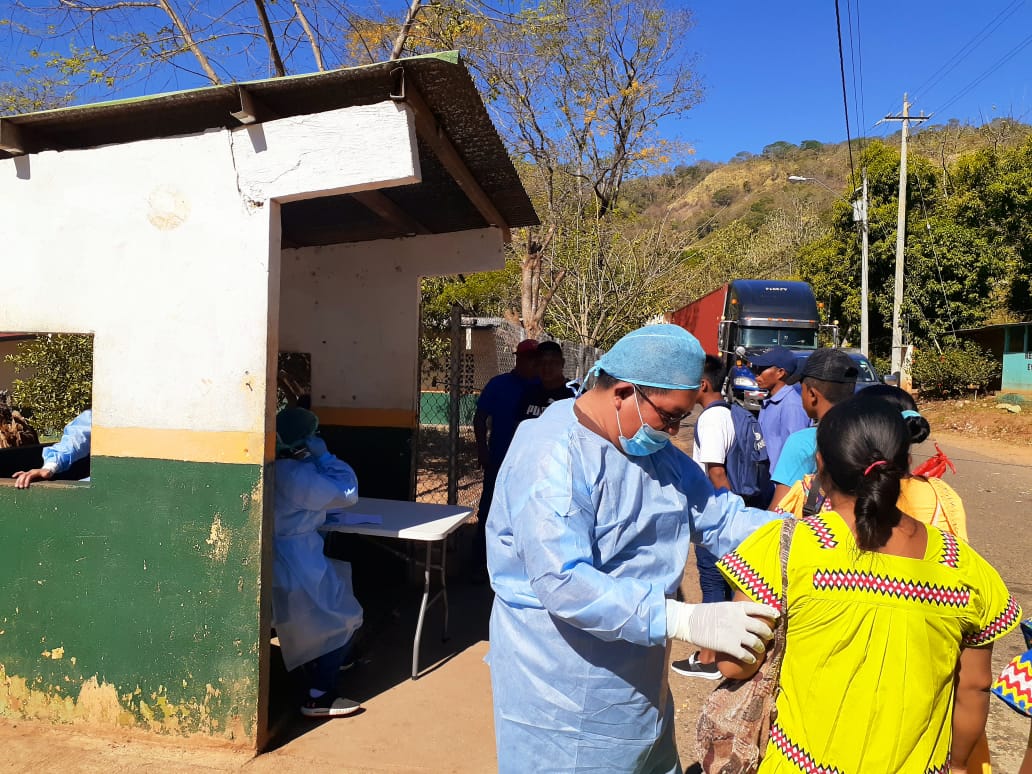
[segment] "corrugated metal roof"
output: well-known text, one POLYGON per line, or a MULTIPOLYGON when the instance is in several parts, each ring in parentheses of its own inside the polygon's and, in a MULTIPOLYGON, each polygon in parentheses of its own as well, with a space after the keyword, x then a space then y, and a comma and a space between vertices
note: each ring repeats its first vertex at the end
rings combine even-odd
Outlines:
MULTIPOLYGON (((232 114, 241 110, 241 89, 254 100, 258 122, 386 101, 401 88, 417 89, 478 184, 511 227, 535 225, 539 220, 468 72, 455 51, 320 73, 224 85, 6 117, 1 120, 18 130, 24 152, 76 149, 197 133, 216 128, 240 128, 241 122, 232 114)), ((282 213, 284 246, 300 246, 405 236, 397 225, 380 218, 348 194, 283 204, 282 213)), ((489 225, 433 151, 421 139, 419 149, 423 182, 379 191, 433 234, 484 227, 489 225)), ((0 150, 0 158, 10 158, 14 154, 0 150)))

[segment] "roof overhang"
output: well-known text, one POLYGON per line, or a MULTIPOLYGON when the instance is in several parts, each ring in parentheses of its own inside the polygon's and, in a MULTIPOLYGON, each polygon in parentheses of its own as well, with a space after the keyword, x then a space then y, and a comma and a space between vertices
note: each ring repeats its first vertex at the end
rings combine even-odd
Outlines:
POLYGON ((67 151, 258 124, 271 120, 393 100, 405 103, 414 111, 423 181, 405 186, 284 203, 281 212, 283 247, 297 247, 450 232, 495 226, 507 234, 510 228, 538 224, 538 218, 468 72, 455 51, 320 73, 217 86, 0 118, 0 159, 48 151, 67 151))

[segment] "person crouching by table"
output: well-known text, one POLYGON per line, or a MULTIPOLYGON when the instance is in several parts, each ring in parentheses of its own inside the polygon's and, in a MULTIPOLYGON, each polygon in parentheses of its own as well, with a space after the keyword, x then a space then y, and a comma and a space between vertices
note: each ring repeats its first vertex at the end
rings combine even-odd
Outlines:
POLYGON ((315 435, 319 421, 311 411, 294 407, 281 410, 276 418, 277 456, 275 464, 274 521, 273 623, 279 639, 283 660, 288 671, 299 670, 306 693, 300 712, 307 717, 328 718, 350 715, 360 709, 359 703, 337 695, 338 672, 348 658, 356 631, 363 624, 363 611, 353 592, 350 563, 324 556, 322 535, 317 531, 327 520, 327 509, 351 506, 358 498, 357 478, 351 467, 328 452, 325 442, 315 435))

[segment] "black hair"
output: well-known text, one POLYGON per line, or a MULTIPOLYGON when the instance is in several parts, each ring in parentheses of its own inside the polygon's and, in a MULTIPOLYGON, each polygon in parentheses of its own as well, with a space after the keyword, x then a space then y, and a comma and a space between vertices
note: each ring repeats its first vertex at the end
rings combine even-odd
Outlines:
MULTIPOLYGON (((618 379, 602 369, 599 369, 595 379, 595 388, 606 389, 611 388, 621 381, 630 381, 628 380, 618 379)), ((665 388, 660 388, 642 385, 633 382, 629 382, 635 385, 642 393, 649 396, 665 394, 671 390, 665 388)))
MULTIPOLYGON (((862 395, 866 398, 880 398, 901 411, 919 411, 916 402, 910 394, 896 386, 884 384, 876 384, 863 390, 862 395)), ((922 416, 910 416, 903 419, 910 433, 912 444, 919 444, 928 438, 930 434, 930 426, 927 420, 922 416)))
POLYGON ((722 389, 726 376, 726 367, 724 361, 716 356, 707 354, 705 358, 705 362, 702 376, 710 385, 713 391, 718 392, 722 389))
POLYGON ((817 428, 817 447, 823 461, 822 485, 826 490, 833 489, 856 498, 854 509, 858 546, 865 551, 875 550, 885 545, 902 517, 896 503, 900 494, 900 480, 909 474, 910 434, 899 411, 880 398, 865 398, 862 394, 836 405, 825 414, 817 428))
POLYGON ((803 384, 807 385, 821 394, 833 406, 849 399, 854 395, 855 389, 855 382, 847 382, 827 381, 808 376, 801 380, 803 384))

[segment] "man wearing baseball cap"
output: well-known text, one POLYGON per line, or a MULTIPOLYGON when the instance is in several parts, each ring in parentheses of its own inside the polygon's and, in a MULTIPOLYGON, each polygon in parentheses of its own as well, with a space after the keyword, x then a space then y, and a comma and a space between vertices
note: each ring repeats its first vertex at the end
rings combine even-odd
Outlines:
MULTIPOLYGON (((842 349, 822 348, 810 355, 797 373, 789 377, 790 383, 801 382, 801 405, 808 416, 818 422, 835 405, 853 396, 858 373, 857 365, 842 349)), ((771 507, 777 506, 793 484, 804 476, 816 472, 816 426, 804 428, 792 434, 785 443, 778 461, 771 475, 776 487, 771 507)))
POLYGON ((513 351, 515 355, 515 367, 509 372, 495 376, 487 382, 478 399, 473 424, 477 450, 478 463, 484 471, 484 481, 478 508, 477 534, 474 547, 474 580, 481 583, 487 581, 487 564, 484 531, 499 468, 510 445, 519 421, 519 410, 527 393, 539 383, 537 364, 537 340, 525 339, 517 344, 513 351))
POLYGON ((769 391, 768 397, 763 403, 758 420, 764 438, 772 470, 776 466, 783 447, 789 435, 808 426, 810 421, 801 404, 801 395, 798 388, 788 387, 788 380, 796 371, 798 360, 794 352, 784 347, 773 347, 751 359, 751 367, 755 374, 757 387, 769 391))

